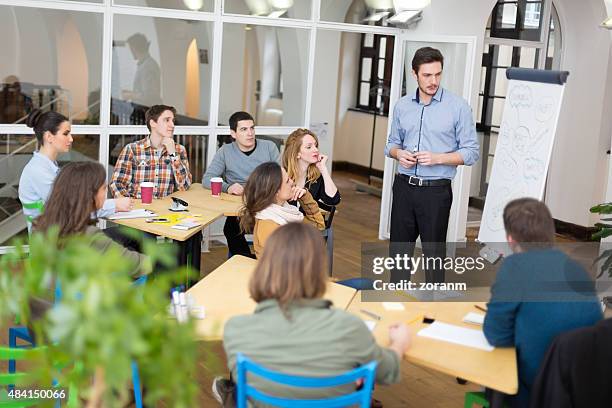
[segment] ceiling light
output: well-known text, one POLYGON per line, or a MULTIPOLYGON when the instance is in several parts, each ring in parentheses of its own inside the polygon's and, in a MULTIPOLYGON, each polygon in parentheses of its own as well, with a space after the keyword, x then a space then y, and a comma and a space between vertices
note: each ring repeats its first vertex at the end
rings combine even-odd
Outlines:
POLYGON ((405 10, 399 12, 392 17, 387 20, 388 23, 393 24, 397 26, 409 26, 421 20, 422 18, 422 10, 405 10))
POLYGON ((281 10, 275 10, 268 14, 268 17, 274 18, 278 18, 280 17, 288 11, 285 9, 281 10))
POLYGON ((608 17, 607 19, 602 22, 601 27, 612 30, 612 17, 608 17))
POLYGON ((362 22, 376 22, 388 16, 391 13, 388 11, 383 11, 381 12, 375 12, 370 15, 362 20, 362 22))
POLYGON ((197 11, 201 9, 203 6, 203 1, 205 0, 183 0, 183 2, 187 8, 193 11, 197 11))

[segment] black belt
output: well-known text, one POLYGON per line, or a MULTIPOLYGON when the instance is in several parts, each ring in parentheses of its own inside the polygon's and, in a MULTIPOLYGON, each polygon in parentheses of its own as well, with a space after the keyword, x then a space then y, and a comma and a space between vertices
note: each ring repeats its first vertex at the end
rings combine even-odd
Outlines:
POLYGON ((433 180, 418 178, 420 177, 410 175, 398 174, 398 176, 412 186, 423 187, 443 186, 451 184, 451 180, 447 179, 431 179, 433 180))

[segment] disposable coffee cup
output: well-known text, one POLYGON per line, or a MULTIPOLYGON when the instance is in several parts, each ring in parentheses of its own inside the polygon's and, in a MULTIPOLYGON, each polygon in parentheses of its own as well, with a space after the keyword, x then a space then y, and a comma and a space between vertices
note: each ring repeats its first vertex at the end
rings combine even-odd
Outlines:
POLYGON ((223 182, 222 178, 218 177, 213 177, 215 178, 211 178, 211 190, 212 196, 217 197, 219 197, 222 191, 222 182, 223 182))
POLYGON ((151 204, 152 202, 154 186, 154 183, 150 182, 144 182, 140 184, 141 190, 141 200, 142 204, 151 204))

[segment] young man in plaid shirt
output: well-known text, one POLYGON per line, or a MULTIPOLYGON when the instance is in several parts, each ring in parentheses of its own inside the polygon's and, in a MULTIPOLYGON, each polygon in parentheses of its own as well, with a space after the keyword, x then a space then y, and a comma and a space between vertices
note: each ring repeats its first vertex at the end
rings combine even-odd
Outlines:
POLYGON ((145 138, 129 144, 123 148, 117 161, 110 184, 110 188, 114 197, 124 197, 140 198, 140 183, 145 182, 153 182, 155 186, 153 194, 155 198, 162 198, 178 190, 181 191, 186 190, 190 187, 192 179, 185 147, 175 142, 173 138, 175 116, 176 112, 174 107, 163 105, 154 105, 146 112, 145 117, 147 127, 151 133, 145 138))

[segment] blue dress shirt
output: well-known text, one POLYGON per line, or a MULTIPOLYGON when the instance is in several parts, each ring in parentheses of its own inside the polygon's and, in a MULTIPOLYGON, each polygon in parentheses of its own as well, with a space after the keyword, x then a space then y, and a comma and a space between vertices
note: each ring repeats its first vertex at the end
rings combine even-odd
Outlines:
MULTIPOLYGON (((46 202, 50 194, 55 179, 59 171, 57 163, 53 161, 46 156, 38 152, 34 152, 33 156, 24 168, 21 175, 19 183, 19 198, 22 203, 33 203, 39 201, 46 202)), ((115 202, 112 200, 106 200, 102 208, 96 213, 99 218, 106 217, 115 213, 115 202)), ((23 211, 25 216, 32 216, 34 219, 40 215, 39 211, 35 209, 28 209, 24 208, 23 211)))
MULTIPOLYGON (((406 95, 399 100, 394 108, 391 129, 385 149, 385 155, 390 157, 390 150, 395 147, 412 152, 427 151, 434 153, 443 153, 458 152, 462 157, 465 165, 472 165, 479 159, 479 145, 470 108, 466 101, 440 86, 428 105, 420 102, 418 89, 413 96, 406 95)), ((425 166, 417 164, 409 169, 399 165, 399 174, 418 176, 424 179, 453 179, 456 173, 456 165, 433 165, 425 166)))

